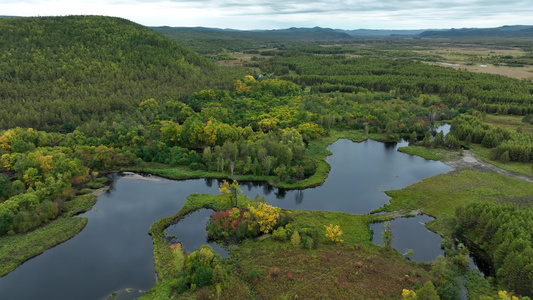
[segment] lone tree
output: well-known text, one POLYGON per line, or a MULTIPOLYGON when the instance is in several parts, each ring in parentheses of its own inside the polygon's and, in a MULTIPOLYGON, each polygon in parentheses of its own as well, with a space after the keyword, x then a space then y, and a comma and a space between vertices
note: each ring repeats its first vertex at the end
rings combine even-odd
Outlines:
POLYGON ((219 191, 223 199, 221 200, 229 200, 230 206, 233 206, 233 198, 235 201, 235 207, 237 207, 237 194, 242 194, 243 192, 238 183, 237 180, 232 180, 234 181, 230 184, 227 180, 223 180, 219 187, 219 191))
POLYGON ((384 244, 385 249, 388 251, 392 250, 393 237, 392 232, 391 226, 389 221, 388 221, 384 223, 384 229, 382 232, 382 240, 384 244))

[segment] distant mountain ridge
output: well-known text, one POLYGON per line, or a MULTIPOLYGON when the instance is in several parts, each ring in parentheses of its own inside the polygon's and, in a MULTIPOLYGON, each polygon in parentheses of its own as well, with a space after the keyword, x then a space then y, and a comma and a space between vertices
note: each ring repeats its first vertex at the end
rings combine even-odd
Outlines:
POLYGON ((294 41, 310 41, 347 40, 355 38, 370 38, 374 37, 389 38, 401 37, 424 38, 443 38, 466 37, 510 37, 533 36, 533 25, 510 25, 493 28, 430 29, 401 30, 379 29, 356 29, 352 30, 317 27, 308 28, 302 27, 293 27, 285 29, 263 30, 259 29, 255 30, 245 30, 213 28, 205 27, 171 27, 167 26, 153 27, 149 27, 158 32, 167 31, 176 31, 201 33, 205 35, 216 35, 215 38, 238 38, 257 39, 275 41, 287 40, 294 41))
POLYGON ((362 29, 350 30, 336 29, 337 31, 344 32, 354 37, 384 37, 407 36, 411 36, 419 34, 427 30, 426 29, 410 30, 399 30, 377 29, 362 29))
POLYGON ((328 28, 315 27, 311 28, 299 28, 293 27, 285 29, 265 30, 244 30, 226 29, 202 27, 176 27, 162 26, 158 27, 149 27, 157 32, 174 31, 195 32, 205 34, 217 34, 216 38, 244 38, 276 41, 285 40, 309 41, 312 40, 344 40, 353 38, 350 34, 341 31, 328 28))
POLYGON ((443 38, 466 37, 524 37, 526 36, 533 37, 533 25, 513 25, 511 26, 507 25, 503 26, 494 28, 470 28, 452 29, 441 31, 426 31, 419 34, 418 36, 424 38, 443 38))

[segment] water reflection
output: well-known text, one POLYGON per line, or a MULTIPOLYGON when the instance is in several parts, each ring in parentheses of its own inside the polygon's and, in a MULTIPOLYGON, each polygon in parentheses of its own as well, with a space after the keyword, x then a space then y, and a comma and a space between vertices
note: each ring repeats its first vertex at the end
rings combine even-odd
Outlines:
POLYGON ((304 196, 304 192, 302 190, 298 190, 295 195, 295 201, 297 205, 301 204, 303 202, 304 196))
POLYGON ((201 209, 190 214, 184 217, 184 219, 175 224, 168 227, 166 231, 166 236, 177 236, 177 242, 181 242, 183 248, 186 252, 191 253, 200 248, 203 244, 207 244, 211 246, 215 252, 220 254, 222 258, 229 257, 229 253, 224 249, 219 246, 216 242, 208 240, 208 237, 205 229, 209 221, 210 217, 214 211, 210 209, 201 209))
MULTIPOLYGON (((422 262, 427 262, 432 261, 439 255, 444 255, 444 250, 440 247, 442 239, 439 235, 429 230, 425 227, 425 224, 434 219, 426 215, 420 215, 410 218, 401 218, 390 221, 393 238, 393 247, 401 253, 405 253, 407 248, 414 250, 414 254, 409 258, 415 261, 422 262)), ((382 236, 382 232, 384 229, 384 223, 376 223, 374 224, 370 224, 370 228, 373 232, 373 242, 379 245, 383 246, 382 236)))

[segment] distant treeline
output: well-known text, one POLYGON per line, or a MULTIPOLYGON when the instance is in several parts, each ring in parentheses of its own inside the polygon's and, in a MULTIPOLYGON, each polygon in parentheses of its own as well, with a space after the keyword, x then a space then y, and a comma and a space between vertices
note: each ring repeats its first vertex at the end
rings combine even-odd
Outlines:
POLYGON ((351 93, 366 90, 378 92, 386 92, 395 95, 418 97, 422 94, 435 94, 440 96, 446 104, 459 109, 467 109, 472 108, 489 113, 524 115, 533 113, 533 82, 496 75, 474 73, 436 66, 432 66, 410 60, 394 59, 350 58, 339 55, 324 56, 308 55, 277 56, 266 59, 257 59, 248 65, 258 67, 265 72, 280 75, 282 79, 292 81, 301 85, 311 87, 312 91, 324 93, 338 91, 351 93))

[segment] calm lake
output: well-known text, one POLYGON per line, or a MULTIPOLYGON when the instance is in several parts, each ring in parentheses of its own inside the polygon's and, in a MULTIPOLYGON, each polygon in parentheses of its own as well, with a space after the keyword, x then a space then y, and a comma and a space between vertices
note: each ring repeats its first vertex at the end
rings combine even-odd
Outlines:
MULTIPOLYGON (((113 292, 132 287, 134 292, 121 295, 121 299, 136 298, 155 284, 152 240, 148 233, 149 226, 160 218, 175 214, 181 207, 190 193, 205 193, 218 194, 218 181, 205 179, 177 181, 148 176, 159 181, 136 180, 134 176, 123 176, 115 175, 111 189, 99 198, 92 210, 81 215, 89 218, 87 226, 75 237, 26 262, 14 271, 0 279, 0 299, 104 299, 113 292)), ((289 209, 340 211, 357 214, 366 214, 388 202, 389 198, 383 191, 402 188, 428 177, 451 170, 447 165, 398 152, 396 148, 407 144, 383 143, 370 140, 360 143, 342 139, 327 147, 334 154, 326 159, 332 167, 328 177, 322 186, 299 191, 293 190, 288 191, 274 188, 265 183, 240 183, 245 194, 252 198, 257 194, 265 196, 269 204, 289 209)), ((186 225, 185 220, 176 225, 176 230, 205 231, 205 222, 201 225, 186 225)), ((205 242, 205 237, 193 232, 193 237, 205 242)), ((187 250, 189 241, 183 244, 187 250)), ((417 247, 408 245, 412 249, 417 247)))

